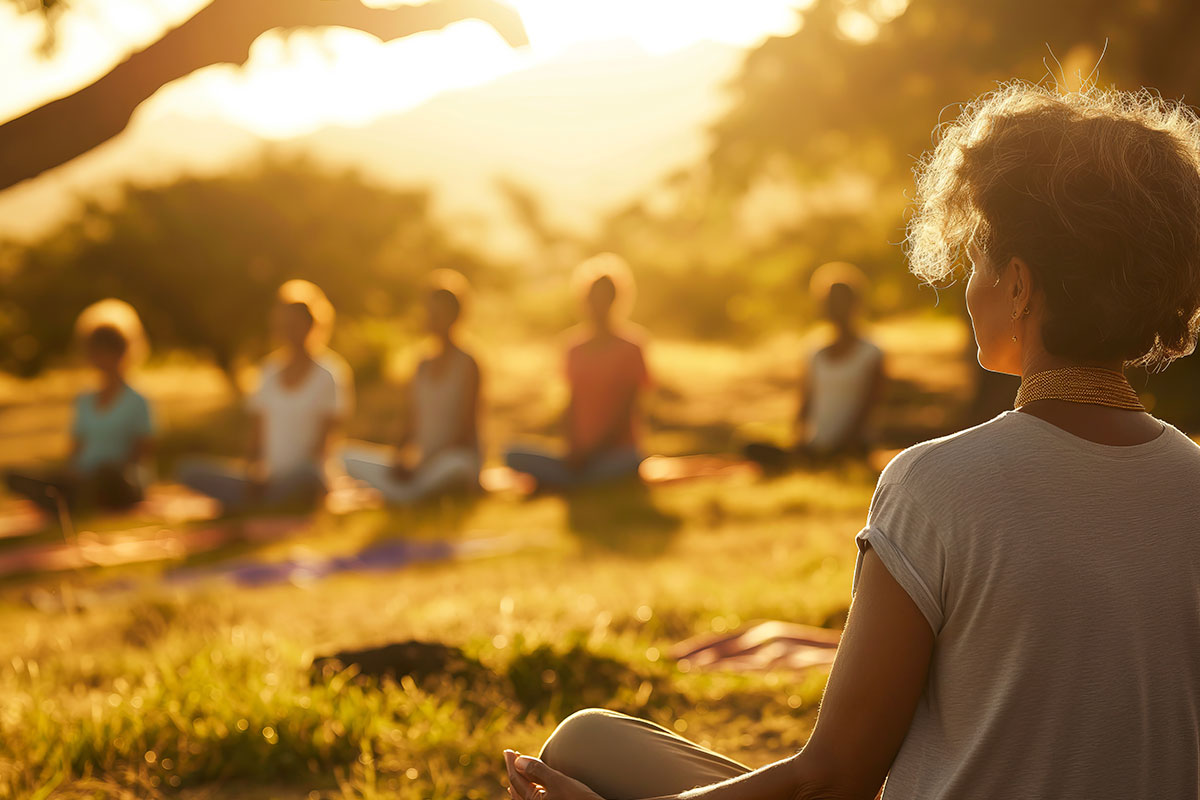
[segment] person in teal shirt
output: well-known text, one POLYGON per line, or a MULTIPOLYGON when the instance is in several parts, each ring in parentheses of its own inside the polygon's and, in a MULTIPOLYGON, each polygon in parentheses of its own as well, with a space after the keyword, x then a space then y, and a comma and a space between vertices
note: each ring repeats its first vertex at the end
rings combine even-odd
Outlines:
POLYGON ((8 474, 5 480, 10 491, 27 498, 48 513, 86 508, 117 510, 129 507, 142 500, 145 482, 143 465, 152 448, 153 426, 150 406, 146 398, 126 383, 125 374, 131 344, 128 336, 115 325, 100 324, 84 336, 84 348, 89 362, 99 375, 99 388, 81 393, 74 402, 74 419, 71 430, 72 450, 67 467, 46 475, 8 474))

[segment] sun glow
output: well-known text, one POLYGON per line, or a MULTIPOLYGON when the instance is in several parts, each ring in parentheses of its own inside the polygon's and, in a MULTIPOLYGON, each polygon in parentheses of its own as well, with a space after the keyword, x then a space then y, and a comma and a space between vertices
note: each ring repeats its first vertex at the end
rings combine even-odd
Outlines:
MULTIPOLYGON (((357 31, 332 29, 267 33, 256 42, 245 66, 221 65, 204 69, 163 89, 138 113, 142 120, 164 114, 226 119, 265 137, 282 138, 296 136, 329 124, 359 125, 383 115, 411 108, 442 92, 483 83, 584 47, 590 57, 602 60, 606 46, 619 56, 615 41, 660 55, 708 40, 749 47, 768 36, 793 32, 798 24, 798 12, 812 3, 806 0, 512 0, 527 25, 531 46, 514 52, 488 24, 470 20, 387 44, 357 31)), ((112 66, 130 50, 145 46, 169 26, 190 17, 206 0, 78 0, 62 23, 58 53, 47 62, 35 55, 39 30, 37 21, 0 4, 0 74, 11 76, 0 94, 0 119, 10 118, 50 98, 71 91, 112 66)), ((397 5, 379 0, 367 0, 372 5, 397 5)))
POLYGON ((525 20, 533 49, 551 53, 583 43, 617 39, 630 39, 649 52, 660 53, 673 51, 704 40, 713 40, 741 46, 752 46, 767 36, 791 33, 797 28, 797 12, 811 5, 812 0, 800 2, 785 0, 676 0, 513 0, 525 20))
POLYGON ((219 116, 269 138, 289 138, 328 125, 362 125, 383 115, 412 108, 442 92, 484 83, 521 67, 525 56, 512 50, 494 30, 480 21, 463 21, 441 31, 421 33, 386 45, 368 34, 346 29, 268 33, 254 43, 246 66, 221 65, 201 71, 154 97, 143 110, 146 115, 219 116))

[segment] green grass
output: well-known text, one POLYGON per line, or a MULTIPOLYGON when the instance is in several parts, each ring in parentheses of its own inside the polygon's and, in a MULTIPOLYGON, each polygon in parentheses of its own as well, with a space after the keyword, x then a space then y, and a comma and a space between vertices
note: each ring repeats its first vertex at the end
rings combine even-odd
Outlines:
MULTIPOLYGON (((708 481, 643 490, 630 486, 524 501, 504 496, 402 512, 362 512, 343 518, 321 517, 311 532, 249 551, 261 559, 352 552, 380 538, 506 539, 515 549, 506 555, 258 589, 218 585, 169 588, 159 578, 163 566, 141 566, 0 581, 0 797, 362 798, 502 798, 502 748, 535 751, 561 718, 580 707, 604 706, 648 717, 752 766, 767 763, 800 748, 808 735, 824 681, 823 672, 739 674, 682 669, 664 654, 684 637, 771 618, 838 628, 848 608, 855 532, 861 527, 875 476, 864 468, 843 468, 769 481, 708 481), (456 645, 484 668, 467 674, 399 683, 343 673, 312 674, 313 656, 409 639, 456 645), (115 580, 132 588, 107 592, 115 580)), ((794 338, 767 343, 752 351, 682 342, 659 342, 649 354, 660 388, 649 409, 654 425, 648 449, 664 453, 727 451, 745 434, 783 434, 795 403, 791 389, 798 345, 794 338)), ((966 391, 958 353, 962 331, 937 320, 881 328, 895 380, 884 432, 943 429, 966 391)), ((143 376, 168 431, 161 450, 164 463, 191 449, 234 450, 239 419, 217 377, 192 365, 166 365, 143 376)), ((517 348, 500 343, 484 349, 489 405, 486 433, 492 442, 548 431, 562 392, 539 389, 556 362, 552 342, 517 348)), ((66 403, 78 380, 63 372, 32 384, 0 383, 0 466, 61 452, 66 403)), ((395 389, 363 386, 352 435, 379 439, 390 426, 395 389)), ((200 564, 249 552, 245 546, 198 558, 200 564)))
MULTIPOLYGON (((312 584, 251 590, 220 587, 172 593, 153 583, 52 612, 31 610, 11 588, 0 617, 0 797, 205 796, 437 798, 499 796, 502 747, 535 750, 560 718, 578 708, 601 705, 648 717, 752 764, 764 763, 800 747, 807 735, 824 676, 775 673, 744 675, 681 670, 662 655, 682 637, 770 617, 837 626, 848 607, 853 541, 870 489, 870 474, 846 470, 755 484, 706 483, 662 488, 640 499, 623 486, 576 498, 599 528, 622 531, 608 541, 571 523, 571 510, 562 498, 490 499, 450 517, 465 531, 517 531, 525 548, 513 555, 416 568, 379 575, 343 575, 312 584), (399 683, 339 673, 313 677, 308 666, 315 654, 412 638, 457 645, 488 669, 474 676, 399 683)), ((406 526, 408 535, 427 536, 448 519, 445 511, 396 515, 370 514, 342 520, 278 551, 300 546, 338 550, 406 526)), ((71 579, 76 594, 113 576, 106 573, 71 579)))

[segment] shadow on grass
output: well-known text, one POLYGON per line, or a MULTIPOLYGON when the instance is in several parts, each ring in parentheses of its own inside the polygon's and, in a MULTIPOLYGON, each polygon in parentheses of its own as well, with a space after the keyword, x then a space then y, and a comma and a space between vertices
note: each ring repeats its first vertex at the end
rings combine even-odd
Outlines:
POLYGON ((328 683, 337 679, 339 674, 374 689, 383 681, 403 682, 406 678, 432 695, 455 695, 460 705, 471 704, 472 696, 482 693, 492 701, 499 695, 515 703, 521 714, 531 713, 560 717, 580 708, 611 703, 627 687, 637 688, 646 681, 649 689, 657 689, 660 702, 671 696, 665 670, 650 670, 591 650, 584 641, 578 639, 558 646, 543 644, 528 648, 520 637, 511 648, 512 656, 507 666, 495 671, 458 648, 440 642, 408 640, 357 650, 344 651, 315 658, 310 671, 313 682, 328 683))
POLYGON ((636 479, 601 486, 582 488, 565 495, 568 530, 588 548, 620 553, 631 556, 654 556, 666 550, 680 529, 682 522, 680 518, 657 507, 650 488, 636 479))
POLYGON ((484 496, 477 493, 455 492, 429 498, 419 503, 405 506, 390 506, 354 513, 365 520, 364 525, 372 532, 368 537, 368 542, 382 542, 400 539, 435 540, 454 540, 462 538, 467 531, 469 520, 475 513, 484 496))

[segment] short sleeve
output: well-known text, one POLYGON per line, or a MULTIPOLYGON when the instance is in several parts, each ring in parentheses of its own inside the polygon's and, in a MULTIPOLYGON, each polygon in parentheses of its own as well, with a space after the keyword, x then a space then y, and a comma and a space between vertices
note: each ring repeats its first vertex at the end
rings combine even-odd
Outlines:
POLYGON ((246 409, 253 414, 261 414, 266 411, 271 391, 271 386, 275 378, 275 368, 273 364, 265 363, 258 369, 258 385, 246 400, 246 409))
POLYGON ((346 401, 338 374, 332 370, 326 369, 327 379, 323 383, 322 390, 319 401, 320 410, 329 416, 339 417, 343 412, 343 408, 346 401))
POLYGON ((333 411, 340 419, 347 419, 352 415, 355 403, 355 391, 353 381, 353 375, 348 365, 339 365, 333 370, 334 386, 333 411))
POLYGON ((883 363, 885 358, 885 354, 882 348, 873 343, 869 342, 870 346, 870 357, 868 362, 874 370, 878 370, 883 363))
POLYGON ((355 404, 355 391, 353 371, 348 363, 340 355, 328 349, 322 356, 321 363, 333 375, 335 389, 333 413, 341 419, 347 419, 353 415, 355 404))
POLYGON ((943 542, 937 530, 906 488, 902 484, 880 483, 871 502, 867 525, 855 536, 859 551, 854 576, 854 588, 857 589, 863 558, 868 547, 874 550, 889 572, 916 604, 935 634, 941 630, 945 620, 944 581, 946 556, 943 542))

